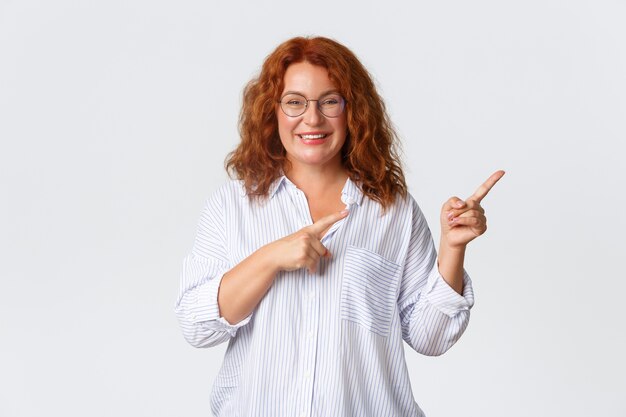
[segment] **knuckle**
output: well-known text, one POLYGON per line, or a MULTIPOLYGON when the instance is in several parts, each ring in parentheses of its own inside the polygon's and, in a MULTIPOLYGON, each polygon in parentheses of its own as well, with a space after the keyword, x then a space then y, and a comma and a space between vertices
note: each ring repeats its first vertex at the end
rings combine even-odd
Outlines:
POLYGON ((308 248, 311 244, 312 239, 310 235, 304 235, 300 238, 299 242, 301 250, 304 251, 308 248))
POLYGON ((454 204, 455 202, 461 200, 458 197, 454 196, 452 197, 450 197, 443 205, 443 207, 449 206, 454 204))

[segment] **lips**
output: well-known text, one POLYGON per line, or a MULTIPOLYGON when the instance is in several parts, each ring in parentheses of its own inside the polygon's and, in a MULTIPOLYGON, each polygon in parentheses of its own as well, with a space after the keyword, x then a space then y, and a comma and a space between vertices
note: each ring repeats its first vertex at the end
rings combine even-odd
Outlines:
POLYGON ((296 134, 300 139, 302 144, 309 146, 310 145, 320 145, 324 144, 326 140, 330 135, 326 133, 319 133, 308 133, 296 134))
POLYGON ((308 134, 297 134, 301 139, 306 140, 314 140, 323 139, 327 137, 329 135, 324 133, 318 133, 312 134, 306 133, 308 134))

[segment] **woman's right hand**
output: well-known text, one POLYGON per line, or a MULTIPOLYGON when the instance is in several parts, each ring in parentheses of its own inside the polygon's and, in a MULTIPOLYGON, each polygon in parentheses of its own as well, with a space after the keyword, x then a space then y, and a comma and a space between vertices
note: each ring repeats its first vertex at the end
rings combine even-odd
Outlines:
POLYGON ((303 228, 292 234, 273 242, 268 245, 272 252, 276 261, 276 268, 279 270, 291 271, 306 267, 310 273, 315 273, 320 257, 330 257, 329 251, 322 245, 321 240, 325 233, 333 224, 347 216, 349 212, 347 209, 340 212, 331 214, 320 219, 311 225, 303 228))
POLYGON ((322 256, 330 256, 327 250, 321 243, 321 239, 328 228, 335 223, 348 215, 348 210, 339 213, 335 213, 320 219, 313 224, 281 239, 277 240, 262 247, 243 260, 223 276, 218 293, 218 304, 221 316, 225 318, 231 324, 237 323, 249 315, 256 307, 274 281, 277 272, 281 270, 290 271, 305 267, 312 273, 316 271, 319 260, 322 256))

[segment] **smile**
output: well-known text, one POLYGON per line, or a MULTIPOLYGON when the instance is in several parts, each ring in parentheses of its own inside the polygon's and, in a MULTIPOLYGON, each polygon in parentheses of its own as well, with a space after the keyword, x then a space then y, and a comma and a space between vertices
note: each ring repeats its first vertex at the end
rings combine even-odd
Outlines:
POLYGON ((305 140, 322 139, 328 136, 326 135, 328 134, 305 134, 301 135, 297 135, 301 138, 305 140))

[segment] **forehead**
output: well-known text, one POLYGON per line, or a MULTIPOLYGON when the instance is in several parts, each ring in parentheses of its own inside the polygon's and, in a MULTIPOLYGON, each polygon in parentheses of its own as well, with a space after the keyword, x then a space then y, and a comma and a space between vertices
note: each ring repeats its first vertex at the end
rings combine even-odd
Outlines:
POLYGON ((329 78, 328 70, 323 67, 314 65, 307 62, 301 62, 290 65, 287 69, 284 76, 284 84, 283 93, 288 92, 298 92, 306 94, 316 94, 336 90, 337 87, 329 78))

